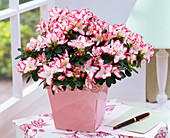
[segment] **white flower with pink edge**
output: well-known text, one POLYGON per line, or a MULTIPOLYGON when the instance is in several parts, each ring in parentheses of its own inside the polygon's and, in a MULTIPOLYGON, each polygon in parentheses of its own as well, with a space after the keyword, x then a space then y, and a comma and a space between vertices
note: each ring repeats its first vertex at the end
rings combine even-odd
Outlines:
POLYGON ((91 78, 87 76, 85 80, 85 86, 90 89, 93 89, 93 84, 94 86, 95 82, 94 78, 91 78))
POLYGON ((84 69, 90 79, 92 79, 94 75, 99 68, 94 66, 92 66, 92 60, 90 59, 89 61, 88 59, 84 65, 84 69))
POLYGON ((42 19, 41 18, 41 23, 36 26, 37 27, 36 31, 41 31, 41 33, 48 32, 49 27, 49 23, 46 21, 42 19))
POLYGON ((145 54, 144 57, 147 61, 149 64, 150 60, 151 56, 152 57, 154 53, 153 48, 153 46, 147 43, 148 44, 143 45, 142 52, 143 53, 145 54))
POLYGON ((120 61, 118 60, 122 60, 126 58, 126 54, 127 48, 123 46, 123 44, 119 41, 118 40, 114 42, 113 39, 111 43, 111 48, 109 52, 111 55, 114 55, 114 62, 116 63, 120 61))
POLYGON ((121 78, 122 77, 118 66, 114 66, 112 69, 112 72, 117 76, 115 77, 121 78))
POLYGON ((38 75, 41 79, 45 79, 47 84, 50 85, 52 85, 53 74, 54 72, 54 68, 47 65, 43 65, 43 69, 38 73, 38 75))
POLYGON ((22 62, 24 61, 19 61, 16 66, 17 70, 19 73, 23 73, 26 67, 26 65, 22 62))
POLYGON ((94 44, 94 42, 90 40, 88 40, 85 36, 79 35, 77 39, 69 41, 70 42, 67 42, 68 45, 74 48, 76 48, 80 51, 84 50, 84 48, 90 46, 94 44))
POLYGON ((27 72, 33 71, 37 69, 38 61, 31 57, 29 57, 25 60, 23 60, 23 62, 25 65, 24 73, 29 73, 27 72))
POLYGON ((99 71, 96 73, 95 78, 98 79, 102 79, 100 78, 105 79, 106 79, 106 78, 111 76, 112 68, 112 66, 108 64, 103 65, 101 66, 99 71))
POLYGON ((31 52, 34 48, 35 50, 36 43, 37 45, 37 40, 33 37, 31 38, 29 43, 27 43, 26 48, 30 50, 31 52))
POLYGON ((52 91, 54 91, 56 93, 63 92, 64 90, 62 86, 58 86, 54 85, 52 87, 52 91))
POLYGON ((65 70, 63 71, 66 72, 66 69, 70 69, 71 67, 71 63, 69 63, 70 59, 68 56, 68 53, 66 49, 65 48, 65 53, 64 57, 62 56, 60 56, 61 67, 65 70))

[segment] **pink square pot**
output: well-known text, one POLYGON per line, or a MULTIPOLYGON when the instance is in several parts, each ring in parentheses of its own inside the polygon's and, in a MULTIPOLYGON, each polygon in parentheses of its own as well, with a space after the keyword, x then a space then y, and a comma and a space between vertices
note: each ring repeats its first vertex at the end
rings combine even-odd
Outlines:
POLYGON ((107 91, 108 89, 105 84, 101 86, 99 85, 95 85, 93 89, 94 90, 92 90, 85 88, 82 90, 74 89, 76 90, 72 91, 68 88, 65 92, 61 92, 57 94, 53 95, 50 89, 48 89, 48 92, 51 105, 52 112, 54 120, 55 128, 59 129, 70 130, 80 131, 93 132, 98 128, 100 124, 103 119, 105 111, 107 95, 107 91))

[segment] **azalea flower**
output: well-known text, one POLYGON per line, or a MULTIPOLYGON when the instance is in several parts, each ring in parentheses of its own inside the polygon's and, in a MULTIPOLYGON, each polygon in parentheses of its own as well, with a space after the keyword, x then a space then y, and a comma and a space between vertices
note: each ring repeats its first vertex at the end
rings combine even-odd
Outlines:
POLYGON ((17 70, 19 73, 23 73, 25 69, 26 65, 22 62, 24 61, 19 61, 16 66, 17 70))
POLYGON ((64 57, 60 56, 61 67, 63 68, 66 73, 66 69, 70 69, 71 67, 71 63, 69 63, 70 59, 68 56, 68 54, 67 50, 65 50, 65 54, 64 57))
POLYGON ((73 73, 76 78, 80 78, 81 67, 80 69, 80 67, 76 67, 73 69, 73 73))
POLYGON ((93 85, 95 84, 95 80, 92 78, 86 77, 85 82, 85 86, 90 89, 93 89, 93 85))
POLYGON ((40 61, 39 62, 38 66, 39 64, 39 66, 46 63, 47 61, 45 52, 44 52, 40 55, 41 54, 38 55, 36 60, 40 61), (40 62, 41 62, 41 63, 40 64, 40 62))
POLYGON ((50 85, 52 84, 52 80, 54 71, 54 68, 47 65, 43 65, 43 67, 42 71, 39 72, 38 75, 41 79, 45 79, 47 84, 50 85))
POLYGON ((97 56, 102 54, 103 52, 102 48, 100 47, 96 47, 95 45, 92 49, 92 52, 93 56, 97 56))
POLYGON ((60 75, 56 78, 60 81, 62 81, 66 78, 62 75, 60 75))
POLYGON ((89 61, 88 59, 84 65, 84 69, 90 79, 92 79, 92 78, 96 72, 99 68, 94 66, 92 66, 92 60, 90 59, 89 61))
POLYGON ((151 56, 152 57, 154 53, 153 48, 153 46, 149 44, 145 44, 142 49, 142 53, 144 53, 144 57, 147 61, 149 64, 150 61, 151 56))
POLYGON ((77 39, 69 41, 70 42, 67 42, 68 45, 74 48, 76 48, 80 51, 84 50, 84 48, 90 46, 94 44, 95 43, 91 40, 88 40, 85 36, 79 35, 79 37, 77 39))
POLYGON ((104 65, 103 64, 100 68, 100 70, 96 73, 95 78, 98 79, 102 79, 100 78, 105 79, 106 79, 106 78, 111 76, 112 68, 112 66, 108 64, 104 65))
POLYGON ((48 22, 42 19, 41 18, 41 23, 36 26, 37 27, 36 31, 41 31, 41 33, 48 32, 49 26, 48 22))
POLYGON ((67 69, 66 74, 67 77, 72 77, 73 76, 73 72, 72 71, 68 71, 67 69))
POLYGON ((81 21, 77 21, 73 30, 76 32, 78 32, 82 35, 86 34, 85 33, 84 28, 88 25, 84 24, 87 23, 83 20, 79 20, 81 21))
POLYGON ((128 62, 129 60, 132 65, 134 60, 135 61, 137 57, 135 54, 131 54, 130 56, 127 56, 128 62))
POLYGON ((27 72, 33 71, 37 69, 38 61, 37 61, 33 58, 32 57, 28 57, 27 59, 23 61, 23 65, 24 63, 25 65, 24 73, 29 73, 27 72))
POLYGON ((44 38, 40 35, 38 35, 37 40, 36 47, 35 45, 35 50, 39 51, 43 48, 45 48, 47 44, 45 43, 44 38))
POLYGON ((29 50, 32 51, 34 49, 37 42, 37 40, 33 37, 31 38, 29 43, 27 43, 26 48, 28 52, 29 50))
POLYGON ((114 41, 116 42, 112 41, 111 44, 111 48, 109 52, 109 53, 113 55, 114 54, 115 54, 114 57, 114 62, 116 63, 120 61, 118 60, 122 60, 126 58, 126 54, 127 48, 123 46, 123 44, 119 41, 114 41))
POLYGON ((123 76, 121 74, 118 66, 114 66, 112 69, 112 72, 117 76, 115 77, 121 78, 123 76))
POLYGON ((54 85, 53 84, 52 89, 55 93, 58 93, 62 91, 63 93, 64 90, 62 86, 58 86, 54 85))
POLYGON ((59 17, 60 16, 61 8, 59 7, 53 7, 49 13, 50 19, 51 22, 55 22, 59 17))
POLYGON ((46 38, 45 36, 44 40, 48 45, 54 42, 57 44, 64 44, 68 41, 65 39, 65 35, 61 34, 61 32, 56 32, 58 33, 53 32, 51 33, 50 31, 48 34, 47 32, 46 38))

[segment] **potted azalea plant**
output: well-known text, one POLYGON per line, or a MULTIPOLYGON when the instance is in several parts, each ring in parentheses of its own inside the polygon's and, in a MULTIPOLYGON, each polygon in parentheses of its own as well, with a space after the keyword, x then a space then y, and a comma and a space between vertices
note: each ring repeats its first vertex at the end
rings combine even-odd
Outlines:
POLYGON ((62 9, 58 7, 53 7, 49 13, 50 17, 48 21, 42 19, 40 24, 37 25, 37 31, 41 33, 35 38, 31 38, 25 49, 18 49, 22 53, 15 59, 19 59, 17 66, 18 72, 19 72, 28 77, 27 83, 31 77, 35 81, 42 80, 42 84, 48 91, 53 112, 54 121, 56 128, 75 130, 94 132, 99 125, 103 117, 105 109, 105 103, 107 96, 107 88, 126 77, 127 76, 130 78, 132 71, 138 72, 134 69, 141 66, 141 63, 145 60, 149 62, 154 53, 152 45, 146 44, 142 41, 143 37, 140 35, 129 30, 124 24, 118 25, 112 25, 100 20, 87 9, 69 11, 68 8, 62 9))

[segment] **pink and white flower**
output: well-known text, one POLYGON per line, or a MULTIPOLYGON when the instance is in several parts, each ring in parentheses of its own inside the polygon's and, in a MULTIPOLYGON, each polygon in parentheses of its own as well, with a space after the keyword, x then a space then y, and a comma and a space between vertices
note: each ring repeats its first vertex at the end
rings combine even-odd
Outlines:
POLYGON ((33 37, 31 38, 29 44, 28 42, 26 46, 27 52, 28 50, 33 51, 31 50, 35 49, 36 43, 37 45, 37 40, 33 37))
POLYGON ((135 61, 137 57, 135 54, 130 54, 130 56, 127 56, 128 61, 129 61, 132 65, 134 60, 135 61))
POLYGON ((90 79, 92 79, 94 75, 99 68, 94 66, 92 66, 92 60, 90 59, 89 61, 88 59, 84 65, 84 69, 90 79))
POLYGON ((114 66, 112 69, 112 72, 117 76, 115 77, 121 78, 122 77, 118 66, 114 66))
POLYGON ((66 76, 69 77, 73 77, 73 72, 72 71, 68 71, 67 69, 66 74, 66 76))
POLYGON ((103 65, 101 66, 99 71, 96 73, 95 78, 98 79, 102 79, 100 78, 105 79, 106 79, 106 78, 111 76, 112 68, 112 66, 108 64, 103 65))
POLYGON ((122 60, 126 58, 126 54, 127 48, 123 46, 123 44, 119 41, 114 41, 116 42, 112 41, 111 44, 111 48, 109 52, 111 55, 114 55, 114 62, 116 63, 120 61, 118 60, 122 60))
POLYGON ((25 60, 23 60, 23 64, 25 64, 24 74, 25 73, 29 73, 27 72, 33 71, 37 69, 38 61, 31 57, 29 57, 25 60))
POLYGON ((38 35, 37 40, 36 47, 35 45, 35 50, 39 51, 43 48, 45 48, 47 44, 45 43, 44 38, 40 35, 38 35))
POLYGON ((47 84, 50 85, 52 85, 53 74, 54 72, 54 68, 47 65, 43 65, 43 67, 42 71, 39 72, 38 75, 41 79, 45 79, 47 84))
POLYGON ((38 55, 36 60, 40 61, 39 62, 39 65, 45 64, 47 61, 45 52, 44 52, 40 55, 41 54, 38 55))
POLYGON ((85 21, 84 20, 81 20, 77 21, 73 30, 76 32, 78 32, 82 35, 86 35, 85 34, 84 28, 87 26, 85 21))
POLYGON ((16 66, 17 70, 19 73, 23 73, 26 67, 26 65, 22 62, 24 61, 19 61, 16 66))
POLYGON ((93 56, 98 56, 102 54, 103 52, 102 48, 100 47, 96 47, 95 45, 92 49, 92 52, 93 56))
POLYGON ((74 48, 76 48, 80 51, 84 50, 84 48, 90 46, 94 44, 95 43, 91 40, 88 40, 85 36, 79 35, 77 39, 69 41, 70 42, 67 42, 68 45, 74 48))
POLYGON ((42 19, 41 18, 41 23, 37 25, 37 27, 36 31, 41 31, 41 33, 48 32, 49 26, 48 22, 42 19))
POLYGON ((57 33, 53 32, 49 32, 49 34, 48 32, 44 39, 45 43, 49 44, 48 45, 54 42, 58 44, 64 44, 68 41, 65 39, 65 35, 64 35, 60 32, 55 32, 57 33))
POLYGON ((87 76, 85 80, 85 86, 90 89, 93 89, 93 84, 94 86, 95 82, 94 78, 91 78, 87 76))
POLYGON ((153 48, 153 46, 147 43, 148 44, 143 45, 142 52, 143 54, 144 52, 144 57, 147 61, 149 64, 150 60, 151 56, 152 57, 154 53, 153 48))
POLYGON ((64 90, 62 86, 58 86, 54 85, 53 84, 52 89, 55 93, 58 93, 62 91, 63 93, 64 90))
POLYGON ((65 76, 61 75, 60 75, 56 78, 60 81, 63 81, 65 78, 65 76))
POLYGON ((61 67, 63 68, 66 73, 66 69, 70 69, 71 67, 71 63, 69 63, 70 59, 68 56, 68 54, 67 50, 65 50, 65 54, 64 57, 60 56, 61 67))
POLYGON ((77 67, 79 66, 75 67, 73 70, 73 73, 76 78, 80 78, 81 67, 77 67))

